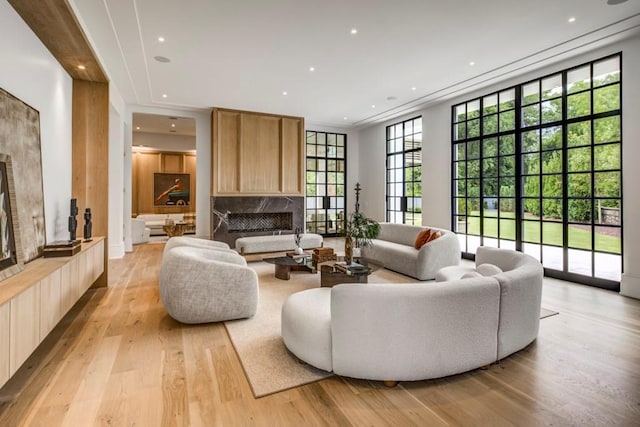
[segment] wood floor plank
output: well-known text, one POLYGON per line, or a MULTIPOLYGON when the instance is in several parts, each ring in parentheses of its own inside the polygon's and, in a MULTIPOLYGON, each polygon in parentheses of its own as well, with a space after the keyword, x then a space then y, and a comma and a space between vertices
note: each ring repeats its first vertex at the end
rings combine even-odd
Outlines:
POLYGON ((0 426, 100 425, 105 426, 171 426, 374 425, 489 425, 493 426, 566 425, 636 425, 640 417, 640 301, 602 290, 545 278, 542 305, 560 313, 541 321, 538 339, 525 349, 486 369, 429 381, 405 382, 390 390, 379 382, 336 377, 255 399, 223 324, 182 325, 169 317, 160 301, 157 283, 163 244, 136 245, 133 253, 109 262, 109 287, 88 291, 0 392, 0 426))

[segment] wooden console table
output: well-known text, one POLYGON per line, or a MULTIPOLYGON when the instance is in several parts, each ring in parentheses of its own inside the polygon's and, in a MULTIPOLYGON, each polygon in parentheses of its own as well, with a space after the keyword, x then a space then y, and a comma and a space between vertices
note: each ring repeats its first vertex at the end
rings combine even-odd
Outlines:
POLYGON ((28 263, 23 271, 0 282, 0 388, 4 385, 84 293, 104 271, 104 237, 94 237, 91 242, 82 243, 81 252, 69 257, 39 258, 28 263))

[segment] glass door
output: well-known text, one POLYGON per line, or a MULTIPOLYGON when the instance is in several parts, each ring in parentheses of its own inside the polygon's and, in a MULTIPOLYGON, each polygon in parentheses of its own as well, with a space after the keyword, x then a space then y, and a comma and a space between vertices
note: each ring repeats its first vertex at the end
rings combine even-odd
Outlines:
POLYGON ((306 232, 315 233, 325 236, 334 236, 343 234, 345 217, 346 139, 346 134, 312 131, 306 131, 306 232))

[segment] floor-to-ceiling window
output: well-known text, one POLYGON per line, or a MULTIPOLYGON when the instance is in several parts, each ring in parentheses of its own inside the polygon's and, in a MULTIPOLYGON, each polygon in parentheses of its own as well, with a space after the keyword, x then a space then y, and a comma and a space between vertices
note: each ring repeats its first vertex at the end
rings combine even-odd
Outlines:
POLYGON ((306 131, 306 226, 307 232, 320 234, 328 236, 341 234, 344 230, 345 210, 346 145, 346 134, 312 131, 306 131))
POLYGON ((533 256, 542 262, 548 274, 613 289, 617 288, 622 270, 621 218, 622 198, 621 129, 621 54, 604 58, 453 106, 452 110, 453 174, 453 227, 458 234, 465 254, 473 254, 479 245, 515 248, 533 256))
POLYGON ((422 117, 417 117, 387 127, 386 137, 387 141, 387 171, 386 218, 389 222, 421 225, 422 219, 422 117))

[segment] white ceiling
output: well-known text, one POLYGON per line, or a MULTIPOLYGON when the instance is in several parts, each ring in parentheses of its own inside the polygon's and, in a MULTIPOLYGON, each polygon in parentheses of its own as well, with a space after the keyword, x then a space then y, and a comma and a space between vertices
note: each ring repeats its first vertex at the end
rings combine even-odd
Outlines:
POLYGON ((640 0, 630 0, 618 5, 608 5, 606 0, 439 0, 235 0, 69 0, 110 78, 127 103, 175 109, 194 109, 221 107, 299 116, 314 124, 341 127, 359 126, 380 121, 489 83, 491 79, 521 73, 530 69, 633 34, 640 28, 640 0), (159 55, 169 58, 171 63, 160 63, 152 58, 159 55), (351 28, 357 28, 358 34, 351 35, 351 28), (165 43, 158 42, 159 36, 165 37, 165 43))

